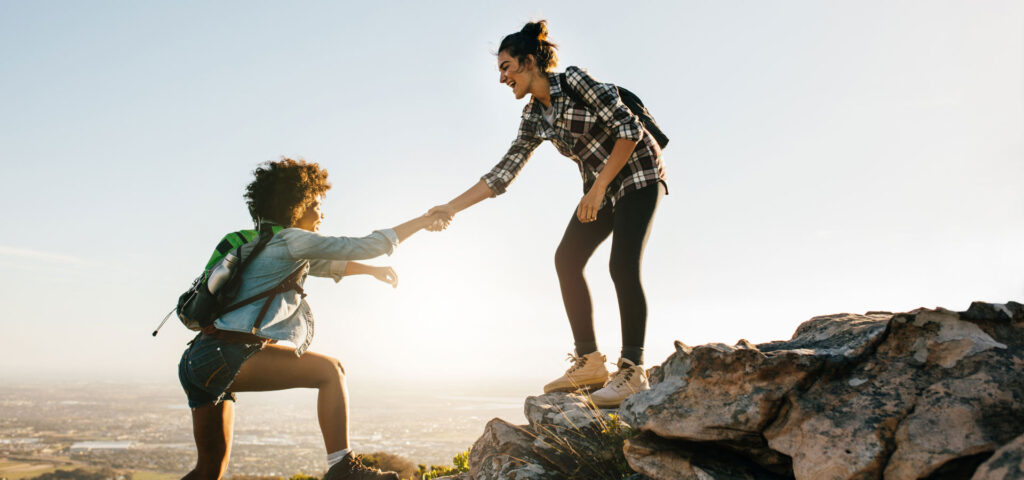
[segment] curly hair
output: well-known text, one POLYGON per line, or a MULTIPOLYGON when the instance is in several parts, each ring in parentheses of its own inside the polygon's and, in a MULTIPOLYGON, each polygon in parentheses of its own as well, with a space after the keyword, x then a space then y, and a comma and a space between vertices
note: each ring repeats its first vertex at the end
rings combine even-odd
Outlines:
POLYGON ((314 200, 324 195, 331 186, 327 180, 328 172, 315 163, 283 157, 278 161, 269 161, 261 164, 253 171, 254 179, 246 188, 245 198, 252 218, 257 223, 262 220, 268 220, 281 225, 288 226, 294 225, 302 215, 306 207, 314 200))

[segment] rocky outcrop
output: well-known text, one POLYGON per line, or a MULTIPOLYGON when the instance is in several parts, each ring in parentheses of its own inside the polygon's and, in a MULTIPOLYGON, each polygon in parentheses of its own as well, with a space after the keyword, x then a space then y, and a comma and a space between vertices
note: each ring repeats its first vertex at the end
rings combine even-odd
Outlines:
POLYGON ((529 425, 516 426, 499 419, 492 419, 485 428, 484 434, 472 447, 469 459, 470 468, 469 477, 475 479, 542 480, 571 478, 590 479, 621 479, 629 470, 621 451, 621 435, 615 436, 625 426, 614 416, 596 409, 583 396, 564 393, 553 393, 526 399, 525 411, 529 425), (619 472, 619 476, 612 476, 613 472, 619 472))
POLYGON ((990 304, 977 302, 964 312, 922 309, 904 313, 873 312, 816 317, 801 325, 790 340, 754 345, 742 340, 735 345, 713 344, 692 347, 676 341, 676 352, 650 373, 652 390, 631 396, 616 412, 599 412, 583 398, 563 393, 528 398, 525 411, 530 425, 514 426, 497 419, 490 422, 470 454, 471 479, 623 478, 594 469, 615 467, 620 451, 608 451, 609 428, 621 429, 612 413, 634 429, 620 452, 639 479, 796 479, 805 480, 884 479, 888 480, 997 479, 1023 478, 1024 454, 1024 308, 1020 303, 990 304))
POLYGON ((971 478, 971 480, 1011 480, 1024 478, 1024 434, 998 450, 984 463, 979 467, 971 478))

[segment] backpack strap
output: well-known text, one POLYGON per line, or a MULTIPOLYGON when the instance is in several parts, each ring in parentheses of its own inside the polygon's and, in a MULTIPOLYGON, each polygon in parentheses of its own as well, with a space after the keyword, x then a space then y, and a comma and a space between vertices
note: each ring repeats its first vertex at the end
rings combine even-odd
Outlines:
POLYGON ((269 309, 270 303, 276 295, 292 290, 298 292, 303 299, 306 295, 303 288, 299 283, 299 279, 304 271, 307 265, 303 264, 282 281, 276 286, 270 289, 248 298, 235 303, 221 310, 221 315, 253 303, 262 299, 266 299, 255 321, 251 331, 252 335, 256 333, 260 327, 269 309))
POLYGON ((571 88, 567 80, 567 75, 563 73, 564 74, 559 75, 559 82, 563 91, 573 100, 585 108, 588 108, 589 106, 584 100, 581 94, 580 94, 571 88))
MULTIPOLYGON (((633 115, 637 116, 646 130, 650 133, 661 148, 665 147, 669 141, 639 97, 629 90, 619 86, 615 86, 617 92, 621 100, 633 115)), ((581 94, 571 88, 567 80, 567 75, 561 74, 559 78, 560 85, 567 95, 582 107, 587 109, 594 110, 591 106, 585 102, 581 94)))
POLYGON ((253 259, 266 247, 274 235, 274 232, 270 229, 260 230, 258 240, 248 255, 243 256, 243 248, 245 245, 238 247, 239 259, 238 271, 232 275, 228 282, 219 290, 222 292, 233 292, 241 281, 242 277, 250 262, 253 259))

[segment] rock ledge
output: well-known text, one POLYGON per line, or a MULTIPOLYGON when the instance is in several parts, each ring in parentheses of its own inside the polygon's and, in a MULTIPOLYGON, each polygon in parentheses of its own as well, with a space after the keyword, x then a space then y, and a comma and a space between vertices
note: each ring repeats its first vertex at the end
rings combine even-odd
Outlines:
MULTIPOLYGON (((801 325, 790 340, 754 345, 742 340, 735 345, 713 344, 692 347, 676 341, 676 352, 650 372, 653 389, 629 397, 615 414, 635 430, 621 450, 635 474, 631 479, 761 479, 837 480, 881 478, 888 480, 948 479, 1003 480, 1024 478, 1024 305, 976 302, 964 313, 941 309, 919 309, 904 313, 875 312, 815 317, 801 325)), ((472 449, 469 473, 456 478, 463 480, 623 478, 609 470, 619 454, 606 442, 607 412, 597 414, 582 396, 551 394, 526 399, 527 426, 516 426, 494 418, 472 449), (606 460, 596 468, 591 458, 606 460)))

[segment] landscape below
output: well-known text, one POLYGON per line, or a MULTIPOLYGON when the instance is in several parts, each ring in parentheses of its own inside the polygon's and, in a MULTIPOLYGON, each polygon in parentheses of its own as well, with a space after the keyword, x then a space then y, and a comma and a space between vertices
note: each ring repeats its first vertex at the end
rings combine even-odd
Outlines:
MULTIPOLYGON (((355 442, 372 450, 405 454, 401 444, 417 437, 416 447, 434 450, 408 454, 423 463, 449 463, 483 427, 458 473, 444 478, 461 480, 622 479, 839 480, 873 478, 892 480, 1010 480, 1024 477, 1024 305, 975 302, 966 312, 924 308, 904 313, 876 312, 815 317, 800 326, 790 340, 755 345, 741 339, 737 344, 675 345, 675 353, 649 371, 652 389, 629 397, 618 410, 597 410, 585 396, 561 393, 527 397, 524 401, 508 397, 480 399, 485 405, 466 408, 465 399, 432 399, 451 409, 445 420, 395 427, 402 416, 382 405, 373 431, 356 432, 355 442), (480 414, 497 410, 505 420, 480 414)), ((70 462, 62 468, 90 465, 132 472, 132 479, 169 478, 188 470, 194 457, 187 427, 188 410, 171 408, 178 400, 167 397, 163 412, 129 400, 147 392, 107 389, 108 398, 85 400, 70 385, 45 394, 23 387, 0 391, 0 478, 36 478, 24 465, 45 457, 70 462), (115 401, 123 407, 117 419, 101 413, 102 404, 115 401), (149 439, 144 445, 127 442, 121 437, 142 432, 149 439), (100 438, 84 432, 108 432, 100 438)), ((291 429, 280 430, 255 422, 238 425, 231 474, 290 478, 297 474, 323 472, 323 455, 315 425, 308 418, 289 418, 291 429)), ((266 418, 257 405, 239 404, 239 417, 266 418)))

